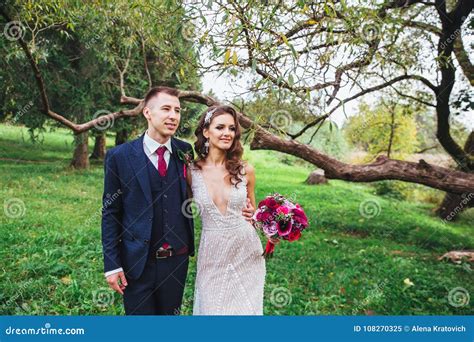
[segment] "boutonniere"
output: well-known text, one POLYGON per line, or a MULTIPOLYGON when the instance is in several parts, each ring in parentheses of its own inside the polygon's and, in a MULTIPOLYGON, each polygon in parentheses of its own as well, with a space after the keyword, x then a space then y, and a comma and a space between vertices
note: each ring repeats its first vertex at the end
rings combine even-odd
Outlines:
POLYGON ((183 152, 182 150, 178 150, 177 153, 178 157, 183 163, 183 175, 186 180, 187 175, 186 171, 186 167, 190 165, 192 163, 193 159, 193 155, 192 151, 183 152))

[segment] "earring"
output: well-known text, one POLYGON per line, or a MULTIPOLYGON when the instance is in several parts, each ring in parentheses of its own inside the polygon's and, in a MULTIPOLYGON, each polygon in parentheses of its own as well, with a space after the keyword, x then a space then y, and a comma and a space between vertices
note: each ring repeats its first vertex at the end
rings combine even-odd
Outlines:
POLYGON ((205 147, 205 154, 207 155, 209 152, 209 139, 208 137, 204 145, 205 147))

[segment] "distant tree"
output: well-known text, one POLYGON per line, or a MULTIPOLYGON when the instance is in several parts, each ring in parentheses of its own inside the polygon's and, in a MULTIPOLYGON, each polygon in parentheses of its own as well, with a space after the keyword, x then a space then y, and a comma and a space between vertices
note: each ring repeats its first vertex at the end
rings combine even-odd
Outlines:
MULTIPOLYGON (((0 43, 2 66, 0 76, 3 80, 0 92, 5 95, 0 102, 5 119, 24 124, 30 129, 33 137, 47 126, 61 126, 69 128, 75 135, 75 148, 71 164, 74 168, 86 168, 89 164, 88 140, 90 130, 95 139, 95 144, 92 157, 101 159, 105 152, 105 131, 114 129, 115 119, 122 117, 139 117, 143 106, 127 109, 120 105, 118 100, 125 95, 125 86, 140 97, 153 85, 165 85, 200 90, 200 83, 195 63, 196 55, 192 43, 180 34, 184 9, 173 3, 159 1, 137 0, 132 3, 122 0, 113 3, 101 2, 80 2, 67 0, 47 1, 31 1, 9 0, 0 8, 0 12, 6 32, 0 43), (156 20, 157 10, 168 20, 156 20), (21 111, 31 100, 34 104, 26 111, 21 111), (55 120, 54 124, 47 118, 55 120)), ((116 130, 120 137, 119 141, 125 141, 132 131, 142 129, 145 125, 143 120, 132 120, 126 125, 119 125, 116 130)))
POLYGON ((417 138, 417 130, 413 112, 409 107, 398 105, 392 102, 388 104, 382 101, 372 107, 363 101, 360 105, 358 114, 350 117, 345 124, 344 129, 345 135, 352 145, 364 150, 368 153, 366 161, 371 161, 377 156, 384 153, 388 158, 403 159, 408 155, 416 151, 418 143, 417 138))

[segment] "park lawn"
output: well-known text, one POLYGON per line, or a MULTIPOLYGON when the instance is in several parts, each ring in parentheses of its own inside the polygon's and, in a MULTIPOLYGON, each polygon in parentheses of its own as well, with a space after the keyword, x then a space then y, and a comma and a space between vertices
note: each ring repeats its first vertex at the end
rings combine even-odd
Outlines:
MULTIPOLYGON (((305 208, 311 224, 298 242, 278 244, 274 259, 268 260, 265 293, 265 315, 363 315, 367 314, 396 315, 465 315, 474 313, 472 303, 461 306, 449 301, 448 293, 474 293, 474 275, 468 263, 458 265, 436 260, 444 252, 455 249, 474 249, 473 233, 474 219, 472 209, 462 214, 456 223, 445 224, 431 213, 432 205, 397 200, 376 196, 371 185, 332 181, 327 185, 313 186, 303 184, 312 167, 300 162, 293 166, 281 162, 281 153, 267 151, 250 151, 246 145, 244 157, 256 168, 257 179, 256 200, 276 191, 292 198, 305 208), (366 206, 375 210, 364 216, 359 211, 366 206)), ((72 136, 68 131, 61 129, 43 134, 43 144, 30 143, 27 129, 0 124, 0 147, 1 197, 4 207, 0 221, 2 271, 0 275, 0 313, 19 315, 68 315, 123 314, 121 297, 108 290, 103 276, 100 234, 100 222, 103 170, 101 162, 93 162, 89 170, 74 171, 68 167, 72 152, 72 136), (25 212, 19 217, 7 217, 5 205, 14 215, 16 207, 25 212)), ((192 257, 184 301, 183 314, 191 314, 196 259, 192 257)), ((195 227, 199 239, 200 221, 195 227)), ((113 139, 108 138, 108 145, 112 147, 113 139)))

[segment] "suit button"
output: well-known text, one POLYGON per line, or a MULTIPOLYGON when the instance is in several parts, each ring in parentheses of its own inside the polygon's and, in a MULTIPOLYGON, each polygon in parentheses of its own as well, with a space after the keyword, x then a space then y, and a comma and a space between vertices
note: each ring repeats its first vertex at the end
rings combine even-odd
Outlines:
POLYGON ((164 209, 164 213, 168 213, 168 210, 166 209, 164 209))
POLYGON ((150 243, 149 242, 149 240, 145 239, 144 242, 146 244, 150 243))
POLYGON ((166 194, 163 196, 165 200, 166 198, 167 200, 168 196, 166 194))

